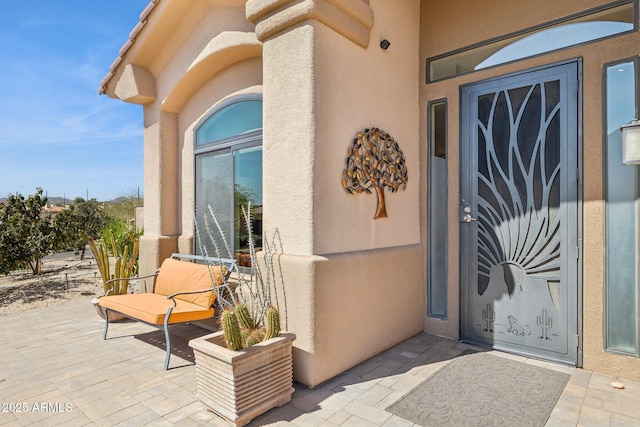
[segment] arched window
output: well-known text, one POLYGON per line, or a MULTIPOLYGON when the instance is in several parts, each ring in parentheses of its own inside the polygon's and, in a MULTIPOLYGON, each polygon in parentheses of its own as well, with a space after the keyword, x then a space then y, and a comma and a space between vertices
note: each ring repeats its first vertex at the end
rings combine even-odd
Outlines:
POLYGON ((262 101, 257 99, 253 100, 250 99, 233 102, 225 105, 216 111, 197 128, 196 135, 196 145, 202 145, 217 142, 229 138, 234 138, 241 135, 245 135, 262 129, 262 101))
POLYGON ((242 206, 247 205, 249 200, 254 208, 253 235, 257 246, 261 247, 262 223, 262 101, 259 95, 234 98, 224 103, 195 128, 195 186, 196 218, 198 234, 195 239, 196 253, 205 253, 209 256, 235 257, 240 265, 248 265, 248 236, 242 215, 242 206), (216 226, 211 222, 210 209, 214 212, 217 220, 225 234, 226 242, 218 235, 216 226), (207 233, 207 221, 210 229, 215 233, 207 233))

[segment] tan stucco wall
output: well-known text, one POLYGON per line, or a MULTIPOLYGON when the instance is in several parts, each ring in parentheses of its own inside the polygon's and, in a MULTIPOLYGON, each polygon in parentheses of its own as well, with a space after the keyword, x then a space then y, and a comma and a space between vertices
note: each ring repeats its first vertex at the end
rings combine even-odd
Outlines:
POLYGON ((318 27, 317 41, 314 45, 314 115, 315 149, 313 161, 314 182, 313 215, 314 229, 313 252, 322 254, 420 244, 419 221, 419 126, 417 82, 419 78, 418 39, 418 2, 404 2, 402 8, 387 1, 371 1, 375 19, 369 47, 365 50, 351 43, 343 43, 343 37, 333 31, 318 27), (357 132, 374 126, 383 129, 397 141, 405 156, 409 175, 406 190, 392 193, 387 188, 385 196, 388 217, 373 220, 377 202, 376 194, 349 195, 340 184, 346 164, 347 151, 357 132), (385 38, 392 42, 388 50, 380 49, 379 42, 385 38))
MULTIPOLYGON (((422 331, 422 310, 419 303, 424 297, 423 289, 415 277, 421 277, 421 264, 422 252, 419 245, 398 248, 346 253, 321 257, 295 257, 302 271, 310 271, 310 287, 300 285, 304 282, 292 283, 288 291, 287 310, 290 329, 300 332, 295 348, 294 374, 297 380, 310 386, 315 386, 394 345, 422 331), (304 306, 298 303, 305 300, 304 306)), ((289 268, 293 266, 285 256, 283 264, 289 268)), ((282 277, 295 277, 292 273, 282 277)))
MULTIPOLYGON (((157 120, 151 122, 145 117, 144 146, 145 179, 144 186, 145 201, 144 234, 140 240, 140 254, 139 259, 140 275, 148 275, 153 273, 164 259, 174 252, 177 246, 177 239, 179 231, 178 206, 179 194, 178 179, 175 173, 167 174, 162 172, 166 170, 177 170, 178 164, 178 155, 176 142, 177 136, 177 118, 175 114, 160 112, 157 116, 157 120)), ((145 289, 150 290, 150 286, 145 284, 145 289)), ((145 107, 145 116, 148 111, 149 107, 145 107)))
POLYGON ((283 268, 294 281, 288 289, 287 315, 292 329, 298 336, 295 345, 294 371, 297 380, 313 386, 421 331, 424 306, 424 285, 420 242, 418 193, 419 189, 418 83, 418 1, 405 2, 401 8, 386 1, 369 1, 375 17, 368 46, 364 48, 329 26, 314 20, 295 24, 263 41, 264 128, 263 134, 264 228, 268 238, 277 228, 286 255, 281 260, 283 268), (376 204, 375 195, 348 195, 342 187, 341 181, 349 145, 358 131, 375 125, 390 133, 399 143, 407 160, 409 179, 406 192, 386 193, 388 218, 373 220, 376 204), (391 40, 391 46, 386 52, 378 46, 382 37, 391 40))
POLYGON ((296 380, 310 386, 315 386, 389 347, 422 331, 422 311, 414 309, 415 301, 423 298, 422 288, 414 285, 416 276, 420 276, 422 251, 419 244, 400 248, 358 252, 326 256, 306 256, 286 254, 275 255, 274 298, 283 313, 282 327, 297 334, 294 349, 294 376, 296 380), (393 268, 377 269, 375 265, 385 265, 393 268))
MULTIPOLYGON (((430 84, 422 84, 420 92, 421 117, 426 117, 426 105, 431 99, 448 98, 448 122, 449 220, 448 224, 449 320, 443 321, 426 317, 425 331, 454 338, 458 338, 459 318, 459 225, 458 221, 459 199, 459 87, 465 84, 574 58, 582 58, 583 76, 582 127, 583 141, 583 245, 582 256, 583 368, 611 375, 640 380, 640 358, 611 354, 603 351, 603 277, 604 273, 603 238, 604 223, 602 145, 602 72, 604 63, 637 55, 640 36, 634 33, 560 51, 430 84)), ((493 37, 571 14, 574 7, 587 8, 606 3, 601 1, 575 2, 516 2, 498 0, 478 2, 441 2, 428 0, 422 2, 421 61, 421 76, 424 83, 426 58, 493 37), (465 6, 465 14, 454 15, 456 9, 465 6), (509 19, 495 19, 503 15, 509 19)), ((421 122, 421 139, 426 141, 426 121, 421 122)), ((428 226, 424 213, 421 217, 423 230, 428 226)), ((426 157, 426 145, 421 154, 424 165, 426 157)))
POLYGON ((291 253, 308 254, 323 254, 420 243, 418 198, 419 182, 417 87, 418 72, 417 43, 417 4, 394 11, 388 2, 371 2, 376 18, 369 47, 365 49, 347 41, 339 34, 321 24, 300 26, 264 43, 265 57, 264 144, 265 159, 264 188, 279 188, 293 177, 296 181, 288 190, 265 194, 266 228, 273 220, 277 222, 284 241, 288 242, 291 253), (398 142, 406 157, 409 177, 406 191, 386 192, 388 218, 373 220, 377 202, 375 194, 348 195, 340 184, 349 146, 356 132, 374 126, 389 132, 398 142), (386 36, 392 44, 388 51, 381 50, 377 43, 386 36))

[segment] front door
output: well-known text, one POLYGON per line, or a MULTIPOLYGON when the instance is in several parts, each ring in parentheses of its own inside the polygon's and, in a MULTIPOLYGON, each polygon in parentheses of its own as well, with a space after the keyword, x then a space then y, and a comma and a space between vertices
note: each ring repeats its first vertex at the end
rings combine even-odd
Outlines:
POLYGON ((580 171, 578 130, 579 62, 571 62, 464 86, 461 90, 461 199, 460 206, 461 270, 461 337, 466 341, 524 355, 574 364, 579 364, 579 278, 580 200, 579 183, 580 171))

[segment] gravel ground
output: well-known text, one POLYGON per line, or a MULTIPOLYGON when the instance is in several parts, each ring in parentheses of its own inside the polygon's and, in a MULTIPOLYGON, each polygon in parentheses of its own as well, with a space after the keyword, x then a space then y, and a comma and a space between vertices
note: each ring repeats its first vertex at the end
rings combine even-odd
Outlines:
POLYGON ((16 271, 6 276, 0 276, 0 317, 46 306, 60 305, 71 301, 84 300, 88 302, 95 296, 102 295, 103 291, 102 281, 94 260, 89 250, 84 260, 81 260, 79 255, 75 255, 71 252, 64 253, 45 259, 43 266, 43 274, 35 277, 30 270, 16 271))

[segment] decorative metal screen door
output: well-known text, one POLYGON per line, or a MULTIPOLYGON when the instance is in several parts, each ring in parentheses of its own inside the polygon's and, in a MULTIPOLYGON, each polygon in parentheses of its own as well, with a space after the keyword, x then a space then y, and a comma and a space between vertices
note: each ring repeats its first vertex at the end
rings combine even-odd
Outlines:
POLYGON ((578 300, 579 284, 579 252, 580 220, 578 115, 579 63, 572 62, 465 86, 461 90, 461 204, 460 208, 461 280, 461 335, 464 340, 515 353, 574 364, 578 364, 579 324, 578 300))

